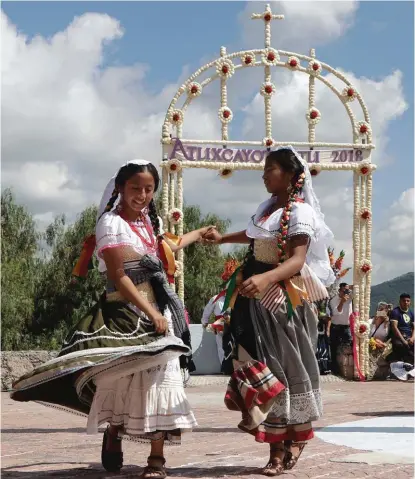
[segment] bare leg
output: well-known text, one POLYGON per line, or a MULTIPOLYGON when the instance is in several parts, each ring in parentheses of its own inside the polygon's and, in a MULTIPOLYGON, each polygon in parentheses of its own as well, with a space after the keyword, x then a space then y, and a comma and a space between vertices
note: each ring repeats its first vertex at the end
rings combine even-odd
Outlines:
POLYGON ((283 461, 285 456, 285 450, 283 442, 279 442, 270 444, 270 458, 268 463, 265 467, 262 472, 265 475, 270 477, 279 475, 283 473, 284 469, 283 461))
POLYGON ((163 479, 166 477, 164 453, 164 438, 159 440, 155 440, 151 441, 151 448, 150 455, 148 459, 148 465, 145 469, 143 473, 143 479, 163 479))

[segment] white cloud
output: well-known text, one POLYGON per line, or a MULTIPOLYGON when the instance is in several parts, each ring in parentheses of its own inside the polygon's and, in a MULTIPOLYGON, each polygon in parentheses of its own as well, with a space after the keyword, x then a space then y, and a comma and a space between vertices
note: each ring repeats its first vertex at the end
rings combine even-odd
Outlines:
POLYGON ((376 274, 377 282, 381 282, 406 272, 413 270, 414 262, 414 187, 403 192, 397 202, 394 203, 384 215, 385 220, 380 228, 376 228, 374 232, 373 238, 374 252, 373 250, 374 274, 376 274))
MULTIPOLYGON (((285 20, 273 20, 272 32, 273 44, 279 49, 291 51, 306 51, 310 46, 314 47, 331 42, 342 36, 353 23, 358 6, 358 1, 333 1, 329 2, 309 1, 290 1, 269 2, 274 14, 285 14, 285 20)), ((258 23, 262 20, 251 20, 251 13, 261 13, 264 7, 262 3, 250 2, 239 16, 240 22, 243 26, 243 40, 247 46, 252 48, 253 41, 258 42, 258 23)))
MULTIPOLYGON (((124 35, 122 27, 117 20, 106 15, 88 13, 74 19, 67 29, 47 39, 38 36, 30 40, 18 31, 1 12, 2 43, 2 164, 3 186, 13 186, 19 200, 27 204, 42 225, 55 214, 65 212, 71 218, 92 202, 98 202, 105 183, 123 161, 133 158, 147 158, 157 164, 161 153, 159 141, 165 112, 179 85, 189 74, 186 65, 177 81, 152 95, 143 84, 150 67, 140 63, 123 67, 105 66, 106 47, 124 35)), ((271 8, 286 15, 286 20, 275 22, 273 29, 273 43, 277 48, 304 51, 310 46, 315 47, 339 38, 353 23, 357 8, 357 2, 274 2, 271 8)), ((192 170, 185 173, 186 202, 202 204, 203 210, 233 218, 234 228, 242 229, 260 201, 267 197, 258 172, 239 172, 227 182, 217 179, 212 171, 192 170)), ((368 105, 376 138, 376 162, 381 165, 391 160, 385 156, 390 121, 400 116, 406 107, 402 89, 402 74, 397 71, 382 79, 357 78, 350 72, 345 73, 362 93, 368 105)), ((278 70, 273 76, 277 86, 273 115, 275 138, 297 140, 306 139, 307 128, 304 116, 307 105, 307 76, 278 70)), ((328 220, 336 235, 336 246, 350 251, 352 194, 350 174, 325 173, 316 178, 315 184, 328 220)), ((236 116, 242 117, 243 133, 249 139, 263 138, 263 100, 257 92, 262 78, 260 69, 249 69, 241 76, 238 72, 230 82, 229 100, 236 116)), ((185 132, 187 138, 220 138, 220 129, 217 114, 219 87, 212 83, 198 100, 192 104, 186 117, 185 132)), ((350 141, 348 118, 335 96, 324 86, 317 84, 317 105, 324 116, 317 129, 317 137, 333 141, 350 141)), ((263 4, 247 4, 240 17, 242 28, 242 47, 262 46, 261 23, 249 19, 251 12, 262 10, 263 4)), ((392 260, 384 259, 383 272, 392 260)))

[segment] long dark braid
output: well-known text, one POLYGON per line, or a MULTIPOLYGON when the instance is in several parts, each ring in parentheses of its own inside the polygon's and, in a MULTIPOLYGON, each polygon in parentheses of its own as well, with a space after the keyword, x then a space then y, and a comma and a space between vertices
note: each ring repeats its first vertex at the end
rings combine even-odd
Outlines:
POLYGON ((148 207, 148 214, 150 218, 154 233, 154 234, 157 238, 160 234, 160 223, 159 218, 157 212, 157 210, 154 199, 152 199, 148 207))
POLYGON ((114 188, 112 195, 107 204, 103 212, 98 219, 98 222, 104 214, 111 211, 112 210, 117 199, 119 195, 118 189, 116 188, 114 188))

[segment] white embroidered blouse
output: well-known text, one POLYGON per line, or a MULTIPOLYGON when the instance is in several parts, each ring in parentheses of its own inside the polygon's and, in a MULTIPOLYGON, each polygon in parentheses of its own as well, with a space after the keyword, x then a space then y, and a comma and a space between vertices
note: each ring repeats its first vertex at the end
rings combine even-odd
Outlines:
MULTIPOLYGON (((131 247, 138 256, 143 256, 147 254, 157 255, 157 248, 151 248, 134 232, 128 223, 118 215, 114 210, 103 215, 98 222, 96 228, 96 253, 99 263, 98 268, 100 272, 106 272, 106 266, 102 256, 102 253, 105 249, 124 246, 131 247)), ((151 238, 146 229, 139 223, 135 223, 142 235, 147 241, 156 240, 155 235, 151 238)), ((161 218, 159 218, 160 226, 160 234, 162 234, 163 227, 161 218)), ((146 214, 146 221, 151 225, 150 217, 146 214)))
MULTIPOLYGON (((312 290, 316 293, 309 296, 320 299, 328 293, 325 286, 331 284, 333 275, 328 256, 327 246, 318 241, 318 232, 315 212, 309 204, 301 202, 295 202, 292 208, 288 228, 287 239, 299 235, 306 235, 309 239, 309 245, 306 259, 306 263, 301 271, 301 275, 305 281, 308 290, 312 290)), ((248 237, 254 239, 254 255, 258 261, 273 264, 278 264, 277 234, 279 229, 283 208, 278 209, 268 216, 266 214, 278 199, 274 197, 261 203, 248 225, 246 232, 248 237)))

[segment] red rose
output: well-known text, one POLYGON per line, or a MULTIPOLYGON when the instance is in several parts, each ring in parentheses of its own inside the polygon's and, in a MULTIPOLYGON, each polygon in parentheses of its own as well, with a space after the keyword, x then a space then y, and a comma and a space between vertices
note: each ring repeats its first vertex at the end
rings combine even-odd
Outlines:
POLYGON ((369 211, 365 211, 361 214, 361 218, 366 220, 370 218, 370 216, 371 216, 369 211))
POLYGON ((296 67, 297 65, 298 64, 296 59, 291 59, 289 64, 290 64, 291 67, 296 67))

